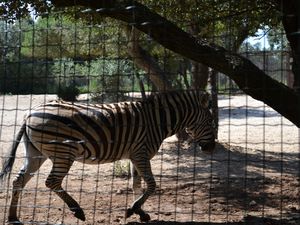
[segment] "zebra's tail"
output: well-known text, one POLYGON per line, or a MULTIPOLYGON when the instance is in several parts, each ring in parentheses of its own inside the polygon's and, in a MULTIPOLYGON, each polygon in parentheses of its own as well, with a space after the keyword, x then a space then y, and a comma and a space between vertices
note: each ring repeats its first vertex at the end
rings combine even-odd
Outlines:
POLYGON ((0 187, 7 175, 9 175, 13 167, 14 161, 15 163, 15 158, 18 146, 21 141, 23 135, 26 129, 26 124, 25 120, 24 120, 20 130, 19 131, 17 135, 15 140, 13 142, 10 152, 8 152, 8 154, 5 158, 4 162, 2 166, 2 169, 0 173, 0 187))

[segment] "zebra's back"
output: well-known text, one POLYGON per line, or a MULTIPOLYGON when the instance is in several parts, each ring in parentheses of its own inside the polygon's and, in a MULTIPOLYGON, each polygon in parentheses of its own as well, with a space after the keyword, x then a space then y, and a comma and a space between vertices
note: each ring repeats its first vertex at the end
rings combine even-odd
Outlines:
POLYGON ((34 108, 26 118, 26 131, 30 140, 36 148, 48 157, 74 157, 74 160, 83 161, 86 163, 103 163, 110 162, 124 158, 129 158, 131 150, 138 148, 144 142, 145 132, 143 113, 139 102, 126 102, 111 104, 101 104, 97 105, 72 103, 60 101, 54 101, 34 108))

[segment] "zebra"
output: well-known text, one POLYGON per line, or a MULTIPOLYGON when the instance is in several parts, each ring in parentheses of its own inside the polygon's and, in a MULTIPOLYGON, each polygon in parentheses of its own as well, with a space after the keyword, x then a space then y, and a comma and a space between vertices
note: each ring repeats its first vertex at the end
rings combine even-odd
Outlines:
POLYGON ((22 224, 17 217, 17 212, 19 196, 26 184, 48 157, 52 162, 52 169, 44 184, 61 198, 78 219, 85 221, 85 214, 80 206, 62 187, 62 182, 74 161, 90 164, 98 164, 112 162, 122 159, 129 159, 132 164, 132 184, 133 192, 141 194, 126 211, 126 218, 138 213, 141 221, 149 221, 151 216, 142 210, 142 206, 151 194, 155 191, 156 183, 151 170, 150 161, 158 151, 164 139, 185 129, 204 152, 212 152, 215 147, 215 136, 212 116, 208 107, 209 97, 207 92, 196 90, 188 91, 174 91, 159 93, 139 101, 104 104, 78 103, 55 100, 33 108, 24 118, 23 122, 9 153, 4 162, 0 176, 2 182, 8 174, 8 179, 13 166, 17 149, 22 137, 25 145, 25 159, 23 165, 13 182, 11 202, 8 212, 8 220, 10 224, 22 224), (141 192, 141 178, 146 182, 145 192, 141 192))

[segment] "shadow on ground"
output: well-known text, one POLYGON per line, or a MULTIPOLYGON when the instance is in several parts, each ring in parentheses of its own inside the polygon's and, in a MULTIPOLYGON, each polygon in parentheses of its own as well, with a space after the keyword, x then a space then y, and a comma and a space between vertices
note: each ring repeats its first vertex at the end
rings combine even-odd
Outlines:
POLYGON ((300 218, 286 219, 278 219, 264 218, 252 216, 247 216, 243 221, 231 222, 184 222, 164 221, 153 221, 146 223, 132 222, 125 224, 128 225, 143 225, 147 224, 152 225, 226 225, 276 225, 296 225, 300 224, 300 218))
MULTIPOLYGON (((281 213, 287 213, 289 220, 294 214, 299 217, 300 213, 299 204, 299 187, 300 183, 299 170, 299 153, 287 153, 265 152, 260 150, 248 149, 236 146, 231 146, 227 144, 218 144, 215 154, 209 155, 205 155, 194 148, 184 151, 177 151, 167 150, 167 154, 171 157, 164 156, 164 161, 174 162, 178 159, 182 160, 177 165, 166 170, 170 174, 168 178, 168 183, 174 179, 178 179, 181 183, 174 188, 172 186, 164 187, 161 191, 166 194, 175 193, 181 194, 192 193, 201 193, 196 198, 201 199, 202 203, 206 204, 216 210, 223 209, 224 211, 229 210, 229 214, 238 212, 247 212, 252 211, 256 212, 263 211, 273 214, 272 218, 276 218, 281 213)), ((182 224, 205 225, 230 224, 234 225, 243 224, 273 225, 280 224, 300 224, 300 222, 296 223, 273 219, 257 218, 252 218, 252 222, 247 221, 237 222, 215 223, 180 223, 159 221, 149 224, 182 224)))

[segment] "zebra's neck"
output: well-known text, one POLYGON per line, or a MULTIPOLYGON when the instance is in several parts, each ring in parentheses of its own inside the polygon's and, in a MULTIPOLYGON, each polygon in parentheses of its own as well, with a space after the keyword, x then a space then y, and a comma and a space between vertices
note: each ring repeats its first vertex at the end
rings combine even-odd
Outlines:
POLYGON ((162 141, 166 138, 182 130, 193 122, 199 112, 199 104, 197 104, 198 100, 196 94, 191 92, 171 92, 154 96, 152 100, 148 101, 147 108, 148 115, 146 115, 148 119, 149 128, 154 130, 151 133, 155 136, 151 138, 156 140, 154 141, 157 143, 162 141))

